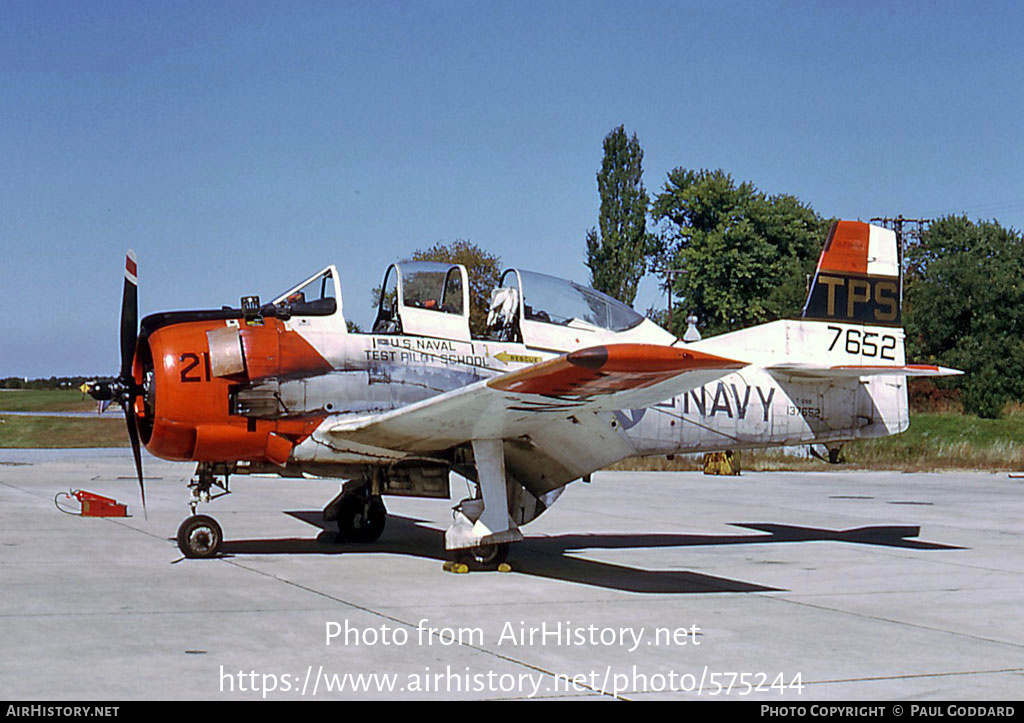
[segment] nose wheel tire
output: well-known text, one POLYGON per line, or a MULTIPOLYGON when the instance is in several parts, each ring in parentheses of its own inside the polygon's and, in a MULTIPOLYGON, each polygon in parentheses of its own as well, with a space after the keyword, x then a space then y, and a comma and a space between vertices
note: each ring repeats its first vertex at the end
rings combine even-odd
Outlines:
POLYGON ((355 495, 344 497, 337 509, 338 537, 338 542, 351 542, 368 543, 376 541, 382 534, 386 524, 387 512, 382 497, 375 495, 368 499, 355 495))
POLYGON ((177 542, 180 550, 187 558, 213 558, 219 553, 223 540, 223 534, 220 525, 211 517, 204 515, 195 515, 185 519, 181 524, 177 532, 177 542))

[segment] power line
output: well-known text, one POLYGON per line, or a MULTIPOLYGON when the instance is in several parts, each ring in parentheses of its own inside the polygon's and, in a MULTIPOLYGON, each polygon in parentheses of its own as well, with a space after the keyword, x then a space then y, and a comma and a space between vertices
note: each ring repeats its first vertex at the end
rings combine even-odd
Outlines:
POLYGON ((920 244, 922 235, 934 220, 929 218, 923 219, 906 218, 901 214, 894 218, 886 217, 875 217, 870 219, 871 223, 877 223, 895 232, 897 242, 898 260, 898 266, 900 270, 900 286, 899 293, 901 307, 903 300, 903 282, 905 274, 904 253, 905 242, 908 240, 920 244))
POLYGON ((909 239, 919 242, 923 234, 934 220, 930 218, 920 219, 906 218, 901 214, 894 218, 886 217, 875 217, 870 219, 871 223, 876 223, 894 231, 896 235, 901 254, 904 242, 909 239))

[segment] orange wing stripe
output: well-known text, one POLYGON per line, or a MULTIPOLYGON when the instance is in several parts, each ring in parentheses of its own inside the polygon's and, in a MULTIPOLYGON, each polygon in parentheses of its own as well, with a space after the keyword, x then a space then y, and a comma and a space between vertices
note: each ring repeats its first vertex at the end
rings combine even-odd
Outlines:
POLYGON ((689 371, 713 369, 738 369, 747 365, 743 362, 726 359, 697 351, 643 344, 618 344, 586 348, 493 380, 487 385, 500 391, 549 396, 594 396, 650 386, 689 371))

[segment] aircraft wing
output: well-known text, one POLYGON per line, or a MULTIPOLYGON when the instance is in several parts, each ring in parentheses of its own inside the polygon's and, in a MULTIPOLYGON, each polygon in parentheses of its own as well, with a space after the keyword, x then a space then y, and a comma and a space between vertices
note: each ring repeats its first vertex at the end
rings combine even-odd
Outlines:
POLYGON ((593 413, 648 406, 742 368, 746 363, 692 350, 650 344, 612 344, 579 350, 384 413, 342 420, 328 429, 331 436, 348 442, 416 453, 440 450, 474 439, 508 439, 534 434, 557 421, 564 423, 551 432, 570 446, 578 436, 580 447, 590 446, 588 440, 597 439, 593 413))
POLYGON ((931 377, 963 374, 961 370, 932 365, 913 364, 909 365, 838 365, 830 366, 796 362, 792 363, 782 363, 768 366, 764 368, 775 375, 781 375, 819 379, 834 378, 853 378, 878 375, 891 375, 911 377, 931 377))

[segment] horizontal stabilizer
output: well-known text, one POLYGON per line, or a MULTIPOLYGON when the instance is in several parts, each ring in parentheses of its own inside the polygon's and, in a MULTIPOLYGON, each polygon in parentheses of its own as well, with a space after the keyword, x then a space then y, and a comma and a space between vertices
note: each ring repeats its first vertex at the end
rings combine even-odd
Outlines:
POLYGON ((932 377, 964 374, 961 370, 932 365, 913 364, 909 365, 839 365, 829 366, 795 362, 767 365, 766 370, 776 375, 824 379, 831 378, 854 378, 867 376, 890 375, 912 377, 932 377))

